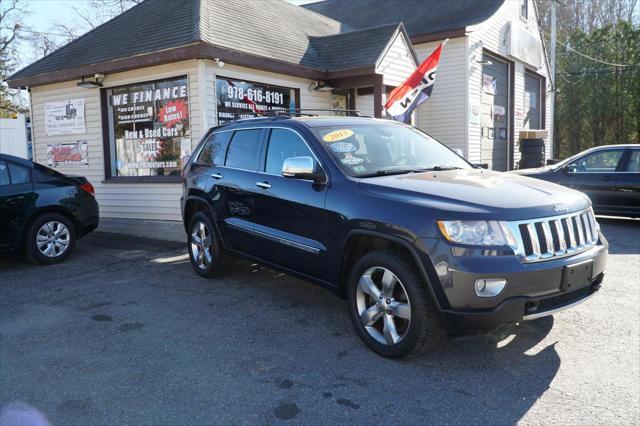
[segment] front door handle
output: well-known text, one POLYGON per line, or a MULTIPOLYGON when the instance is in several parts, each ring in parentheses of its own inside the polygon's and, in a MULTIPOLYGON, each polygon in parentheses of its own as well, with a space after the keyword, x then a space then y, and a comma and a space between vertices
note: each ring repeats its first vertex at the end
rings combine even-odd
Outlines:
POLYGON ((223 178, 223 176, 221 174, 217 173, 212 173, 214 174, 209 175, 213 178, 218 180, 223 178))
POLYGON ((264 189, 268 189, 272 187, 271 186, 269 183, 265 182, 257 182, 256 185, 257 186, 264 189))
POLYGON ((633 190, 632 189, 624 188, 617 188, 613 190, 615 191, 629 193, 633 192, 633 190))

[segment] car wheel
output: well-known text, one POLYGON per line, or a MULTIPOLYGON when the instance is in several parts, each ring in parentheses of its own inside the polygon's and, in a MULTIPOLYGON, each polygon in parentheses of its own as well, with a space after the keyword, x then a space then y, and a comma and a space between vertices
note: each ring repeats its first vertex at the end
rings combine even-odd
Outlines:
POLYGON ((70 254, 75 246, 76 236, 75 228, 72 222, 66 217, 57 213, 44 213, 36 218, 32 223, 27 233, 25 244, 25 254, 30 262, 38 264, 55 264, 64 261, 70 254))
POLYGON ((219 276, 228 271, 230 264, 230 260, 223 250, 219 239, 212 223, 208 216, 202 212, 196 212, 190 220, 188 239, 188 246, 191 263, 195 271, 200 275, 207 278, 219 276))
POLYGON ((399 253, 393 252, 374 252, 364 256, 357 261, 350 275, 347 288, 350 317, 357 332, 366 345, 380 355, 390 358, 399 358, 415 354, 426 348, 432 348, 438 341, 442 334, 439 318, 430 301, 425 284, 411 262, 399 253))

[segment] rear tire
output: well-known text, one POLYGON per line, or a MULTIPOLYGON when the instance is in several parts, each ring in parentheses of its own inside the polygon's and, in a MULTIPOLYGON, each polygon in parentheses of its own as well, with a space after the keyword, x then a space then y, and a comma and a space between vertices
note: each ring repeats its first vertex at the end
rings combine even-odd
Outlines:
POLYGON ((191 263, 196 273, 206 278, 218 277, 228 272, 232 263, 232 261, 224 251, 213 224, 207 215, 203 212, 197 212, 192 217, 189 224, 189 233, 187 238, 187 242, 191 263))
POLYGON ((62 262, 70 255, 74 248, 76 240, 76 234, 75 227, 71 221, 66 217, 58 213, 44 213, 37 217, 31 224, 27 232, 25 243, 25 255, 30 262, 37 264, 47 265, 56 264, 62 262))
POLYGON ((354 266, 347 284, 348 307, 351 319, 357 333, 367 346, 380 355, 389 358, 399 358, 416 354, 424 349, 431 349, 440 339, 442 332, 438 316, 427 294, 426 284, 422 279, 412 262, 396 251, 383 251, 370 253, 360 258, 354 266))

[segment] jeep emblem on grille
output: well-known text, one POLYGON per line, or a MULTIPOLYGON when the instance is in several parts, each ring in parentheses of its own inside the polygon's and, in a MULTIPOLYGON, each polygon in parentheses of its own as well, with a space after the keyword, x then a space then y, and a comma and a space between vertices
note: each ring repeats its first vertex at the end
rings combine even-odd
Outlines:
POLYGON ((566 204, 562 203, 556 203, 558 204, 554 204, 554 211, 557 212, 561 212, 568 211, 568 207, 566 204))

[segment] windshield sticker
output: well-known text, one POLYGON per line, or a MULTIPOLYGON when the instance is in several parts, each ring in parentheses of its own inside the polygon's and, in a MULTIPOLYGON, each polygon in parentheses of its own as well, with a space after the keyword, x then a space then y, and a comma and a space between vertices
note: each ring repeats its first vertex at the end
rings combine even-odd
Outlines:
POLYGON ((330 145, 331 148, 334 152, 339 153, 348 153, 357 151, 357 150, 356 146, 352 143, 348 142, 338 142, 330 145))
POLYGON ((334 142, 346 139, 346 138, 351 137, 354 133, 352 130, 348 129, 341 129, 330 132, 323 137, 323 141, 328 142, 334 142))
POLYGON ((363 162, 364 162, 364 158, 354 157, 350 152, 346 153, 345 157, 339 160, 343 163, 343 164, 352 166, 357 165, 363 162))
POLYGON ((357 173, 362 173, 366 172, 366 167, 362 165, 357 165, 352 167, 352 169, 357 173))

